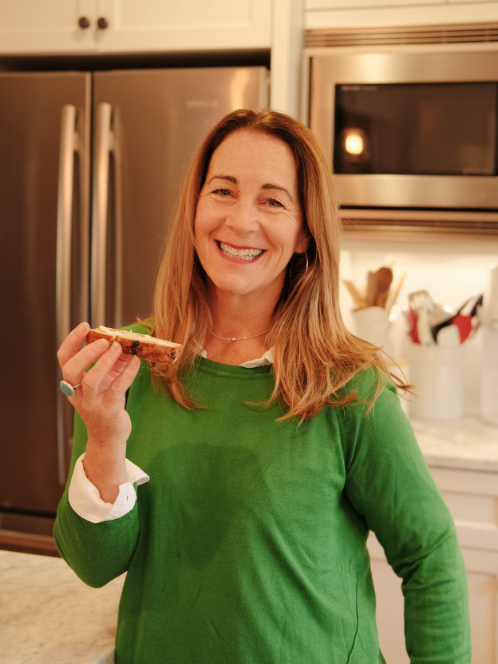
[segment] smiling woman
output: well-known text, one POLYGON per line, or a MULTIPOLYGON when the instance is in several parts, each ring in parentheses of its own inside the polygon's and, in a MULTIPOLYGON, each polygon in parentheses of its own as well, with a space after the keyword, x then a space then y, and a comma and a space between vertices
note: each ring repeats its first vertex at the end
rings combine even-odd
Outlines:
POLYGON ((220 345, 220 337, 249 336, 258 330, 269 330, 274 310, 283 288, 287 266, 295 253, 303 253, 308 245, 298 199, 295 162, 292 152, 286 144, 274 137, 248 130, 240 130, 231 134, 215 151, 210 162, 206 181, 200 193, 195 219, 195 245, 198 258, 206 274, 210 309, 213 320, 213 337, 204 344, 208 357, 238 364, 263 354, 266 340, 259 334, 251 344, 220 345))
MULTIPOLYGON (((356 373, 370 367, 388 372, 383 358, 377 349, 351 335, 344 326, 339 309, 339 264, 340 228, 330 171, 315 138, 307 128, 283 114, 266 111, 256 112, 243 109, 229 114, 209 133, 191 165, 157 282, 152 333, 162 338, 180 340, 186 349, 176 368, 154 365, 151 372, 156 385, 164 384, 177 401, 187 407, 198 407, 177 377, 195 363, 201 346, 209 359, 236 366, 271 351, 275 381, 272 397, 287 407, 283 418, 307 418, 319 413, 324 405, 342 405, 354 400, 356 392, 340 392, 356 373), (257 258, 239 256, 245 250, 262 251, 257 258), (222 338, 241 341, 222 344, 222 338)), ((391 379, 400 387, 407 387, 394 375, 391 379)), ((372 397, 380 393, 380 380, 372 397)))
POLYGON ((115 346, 81 345, 89 326, 84 324, 69 334, 58 353, 65 381, 78 387, 70 398, 77 411, 70 482, 59 509, 54 533, 60 553, 86 583, 99 587, 126 570, 116 641, 116 664, 313 664, 382 662, 375 621, 375 597, 366 542, 372 528, 395 571, 404 580, 406 644, 412 664, 470 664, 470 646, 466 575, 452 519, 429 473, 379 349, 349 334, 342 321, 338 304, 339 224, 330 172, 314 137, 306 127, 281 113, 240 109, 228 115, 208 134, 190 168, 157 283, 152 322, 131 327, 186 347, 176 365, 131 360, 115 346))

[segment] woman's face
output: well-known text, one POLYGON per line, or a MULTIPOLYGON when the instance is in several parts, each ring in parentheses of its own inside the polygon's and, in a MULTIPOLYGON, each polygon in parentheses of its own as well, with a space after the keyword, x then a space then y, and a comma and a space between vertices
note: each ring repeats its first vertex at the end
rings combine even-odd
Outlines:
POLYGON ((284 142, 276 138, 248 130, 237 130, 226 138, 213 153, 204 186, 201 192, 196 211, 195 228, 196 248, 200 261, 210 280, 219 291, 238 296, 250 294, 267 296, 276 301, 283 287, 286 267, 294 252, 303 253, 307 244, 298 197, 295 161, 291 150, 284 142))

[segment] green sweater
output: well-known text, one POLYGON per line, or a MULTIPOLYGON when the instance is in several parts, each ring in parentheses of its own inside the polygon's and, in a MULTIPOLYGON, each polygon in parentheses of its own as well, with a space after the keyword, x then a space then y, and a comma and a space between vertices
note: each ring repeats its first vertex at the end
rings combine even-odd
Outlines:
MULTIPOLYGON (((379 649, 375 617, 375 597, 366 542, 369 528, 375 532, 393 569, 403 580, 407 649, 413 664, 468 664, 470 660, 470 634, 466 575, 452 519, 434 483, 391 383, 387 384, 368 417, 364 405, 325 408, 320 415, 298 426, 296 421, 275 422, 282 412, 276 402, 267 411, 253 404, 266 400, 272 391, 271 366, 248 369, 199 358, 196 370, 184 379, 189 391, 207 409, 187 411, 166 394, 152 390, 148 366, 144 363, 128 394, 127 407, 134 427, 127 446, 127 457, 150 475, 150 482, 139 487, 137 504, 129 514, 117 520, 93 524, 78 516, 68 503, 67 490, 60 504, 54 532, 59 552, 83 581, 98 588, 128 570, 120 604, 116 645, 116 664, 372 664, 384 661, 379 649)), ((359 387, 361 396, 368 397, 375 389, 375 373, 371 370, 360 375, 348 388, 359 387)), ((77 416, 72 467, 85 448, 87 431, 77 416)))

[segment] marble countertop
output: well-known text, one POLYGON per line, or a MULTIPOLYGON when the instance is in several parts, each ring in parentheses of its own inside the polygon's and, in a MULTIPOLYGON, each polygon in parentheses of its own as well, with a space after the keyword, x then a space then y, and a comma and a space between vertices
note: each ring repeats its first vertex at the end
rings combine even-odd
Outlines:
POLYGON ((481 471, 490 472, 498 472, 498 428, 488 425, 474 417, 466 417, 460 420, 447 422, 422 420, 410 418, 414 431, 425 458, 429 466, 481 471))
POLYGON ((124 579, 124 575, 100 589, 90 588, 80 581, 64 560, 58 558, 0 550, 0 659, 3 664, 114 664, 114 643, 116 631, 118 603, 124 579))

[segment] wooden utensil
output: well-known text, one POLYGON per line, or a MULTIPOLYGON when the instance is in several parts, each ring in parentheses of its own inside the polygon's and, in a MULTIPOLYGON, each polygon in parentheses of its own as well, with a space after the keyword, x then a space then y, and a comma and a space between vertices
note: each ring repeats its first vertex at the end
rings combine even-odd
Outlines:
POLYGON ((386 308, 389 293, 393 278, 393 273, 391 268, 387 267, 381 267, 376 273, 376 282, 377 286, 375 299, 374 302, 375 306, 386 308))
POLYGON ((352 281, 343 280, 344 285, 345 285, 353 299, 358 308, 361 309, 366 308, 368 305, 355 286, 352 281))
POLYGON ((403 284, 406 277, 406 273, 402 273, 400 280, 394 291, 391 291, 390 296, 386 304, 386 310, 389 315, 392 308, 396 302, 403 284))
POLYGON ((367 277, 367 285, 366 289, 365 300, 368 306, 372 306, 374 305, 377 292, 377 273, 372 273, 374 272, 369 271, 367 277))

